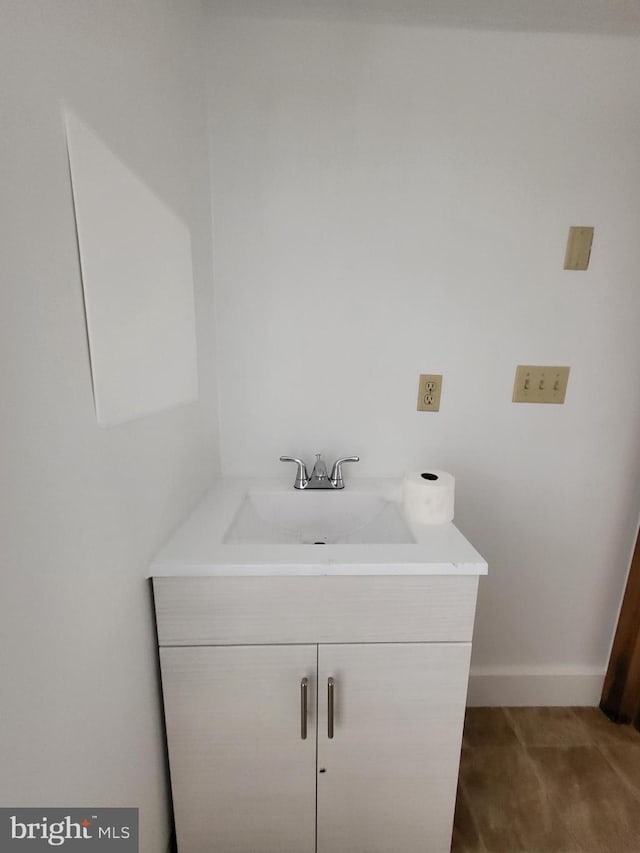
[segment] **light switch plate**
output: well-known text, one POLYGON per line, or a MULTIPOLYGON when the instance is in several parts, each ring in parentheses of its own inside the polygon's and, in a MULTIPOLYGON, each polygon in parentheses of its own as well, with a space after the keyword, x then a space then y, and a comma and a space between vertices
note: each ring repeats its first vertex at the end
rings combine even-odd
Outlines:
POLYGON ((585 226, 572 226, 569 230, 564 266, 564 270, 587 270, 589 263, 594 232, 594 228, 585 226))
POLYGON ((419 376, 419 386, 417 408, 418 411, 428 411, 435 412, 439 412, 442 386, 442 375, 425 374, 419 376))
POLYGON ((568 366, 553 366, 519 365, 516 370, 512 402, 540 403, 564 404, 570 369, 568 366))

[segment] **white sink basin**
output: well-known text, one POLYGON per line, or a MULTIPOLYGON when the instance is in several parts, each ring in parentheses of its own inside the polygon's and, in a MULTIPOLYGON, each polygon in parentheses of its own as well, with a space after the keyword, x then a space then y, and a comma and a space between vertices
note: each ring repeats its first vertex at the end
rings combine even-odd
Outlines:
POLYGON ((415 539, 405 522, 397 504, 371 492, 317 490, 288 492, 272 491, 251 491, 247 493, 223 539, 224 543, 279 544, 367 544, 414 543, 415 539))

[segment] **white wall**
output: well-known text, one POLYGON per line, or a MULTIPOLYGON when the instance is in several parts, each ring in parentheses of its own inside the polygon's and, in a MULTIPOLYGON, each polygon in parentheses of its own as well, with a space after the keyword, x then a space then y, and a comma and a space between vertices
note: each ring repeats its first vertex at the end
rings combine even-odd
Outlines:
POLYGON ((153 621, 147 577, 149 558, 198 498, 217 469, 216 395, 212 313, 211 232, 204 110, 200 3, 156 0, 96 2, 3 0, 0 33, 0 90, 2 122, 0 220, 2 235, 0 295, 0 708, 0 801, 3 805, 134 806, 141 808, 141 852, 163 853, 168 835, 167 792, 153 621), (200 364, 200 402, 110 429, 98 429, 94 412, 62 109, 67 103, 138 176, 189 225, 192 234, 200 364))
POLYGON ((432 465, 453 471, 457 478, 457 523, 490 562, 490 576, 481 582, 475 641, 472 701, 596 702, 601 684, 640 510, 640 347, 639 228, 640 218, 640 38, 449 30, 340 19, 338 11, 315 20, 233 15, 232 3, 214 10, 209 38, 209 90, 223 471, 228 474, 280 473, 279 454, 361 454, 358 473, 395 475, 432 465), (565 406, 515 405, 510 401, 516 364, 570 364, 571 377, 565 406), (591 266, 587 273, 562 271, 568 226, 596 226, 591 266), (417 378, 420 372, 442 373, 445 380, 440 414, 416 413, 417 378))

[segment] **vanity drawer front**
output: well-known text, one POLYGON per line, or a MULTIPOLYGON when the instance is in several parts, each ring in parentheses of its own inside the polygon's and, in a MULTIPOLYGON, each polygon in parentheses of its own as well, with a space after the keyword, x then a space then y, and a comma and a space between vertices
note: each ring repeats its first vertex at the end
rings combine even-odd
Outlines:
POLYGON ((478 583, 478 576, 424 576, 266 577, 230 577, 154 578, 153 583, 159 642, 160 646, 313 643, 471 641, 478 583))

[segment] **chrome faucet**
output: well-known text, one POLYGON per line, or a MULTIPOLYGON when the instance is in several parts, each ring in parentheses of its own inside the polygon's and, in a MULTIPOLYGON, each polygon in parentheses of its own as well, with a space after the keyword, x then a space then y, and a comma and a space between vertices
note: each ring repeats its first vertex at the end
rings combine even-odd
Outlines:
POLYGON ((305 462, 297 458, 288 456, 281 456, 280 461, 294 462, 298 466, 293 488, 301 490, 307 489, 344 489, 344 483, 342 472, 342 464, 346 462, 358 462, 360 457, 356 456, 339 458, 334 464, 330 476, 327 471, 326 465, 320 454, 316 454, 316 461, 310 477, 309 476, 305 462))

